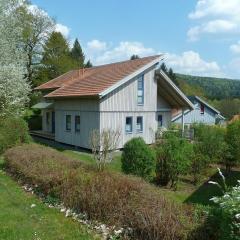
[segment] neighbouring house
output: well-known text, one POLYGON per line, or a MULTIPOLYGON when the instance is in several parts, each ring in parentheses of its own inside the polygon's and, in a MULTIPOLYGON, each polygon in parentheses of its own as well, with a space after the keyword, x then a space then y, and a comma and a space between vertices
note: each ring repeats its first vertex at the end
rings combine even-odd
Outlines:
MULTIPOLYGON (((188 98, 192 103, 194 105, 194 109, 189 109, 184 111, 184 124, 189 126, 190 125, 196 123, 201 123, 210 125, 219 124, 223 124, 225 120, 225 119, 220 113, 220 112, 198 96, 189 96, 188 98)), ((173 114, 172 122, 178 124, 182 124, 182 112, 180 111, 175 111, 173 114)))
POLYGON ((155 133, 159 127, 163 126, 167 128, 171 123, 171 111, 176 108, 185 110, 188 109, 192 110, 193 106, 191 102, 159 68, 159 63, 162 59, 162 55, 158 55, 99 66, 71 71, 37 87, 36 90, 40 91, 44 94, 43 101, 32 107, 42 109, 42 132, 48 134, 52 134, 55 141, 90 149, 89 136, 93 129, 101 130, 106 129, 119 130, 121 133, 118 145, 118 148, 122 148, 126 141, 134 137, 142 137, 148 145, 155 141, 155 133))
POLYGON ((240 114, 237 114, 233 116, 229 122, 230 123, 234 122, 235 121, 239 121, 240 119, 240 114))

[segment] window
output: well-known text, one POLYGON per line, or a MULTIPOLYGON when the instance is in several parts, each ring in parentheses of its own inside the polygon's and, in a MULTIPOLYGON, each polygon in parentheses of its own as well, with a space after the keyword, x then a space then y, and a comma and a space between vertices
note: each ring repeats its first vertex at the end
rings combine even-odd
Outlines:
POLYGON ((158 124, 158 128, 161 128, 163 124, 163 122, 162 115, 158 115, 158 120, 157 118, 158 124))
POLYGON ((144 103, 144 75, 142 75, 142 76, 138 78, 137 89, 138 90, 137 93, 137 99, 138 105, 143 105, 144 103))
POLYGON ((203 114, 204 114, 205 107, 204 104, 200 104, 200 113, 203 114))
POLYGON ((76 116, 75 117, 75 132, 80 132, 80 116, 78 115, 76 116))
POLYGON ((50 121, 50 112, 46 112, 46 124, 49 125, 50 121))
POLYGON ((132 117, 126 117, 126 122, 125 129, 126 133, 132 133, 132 117))
POLYGON ((66 115, 66 129, 67 131, 71 131, 71 115, 66 115))
POLYGON ((138 116, 137 118, 136 125, 136 131, 139 132, 143 132, 143 117, 142 116, 138 116))

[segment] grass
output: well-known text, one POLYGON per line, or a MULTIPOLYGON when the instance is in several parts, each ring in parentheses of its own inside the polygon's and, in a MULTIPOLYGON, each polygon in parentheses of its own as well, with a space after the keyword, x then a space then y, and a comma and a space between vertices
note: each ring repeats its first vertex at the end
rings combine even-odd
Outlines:
POLYGON ((83 226, 69 218, 67 218, 61 213, 55 209, 49 208, 44 204, 34 195, 24 192, 22 188, 14 181, 10 177, 6 175, 2 168, 3 166, 3 160, 0 160, 0 218, 2 223, 0 229, 0 239, 11 240, 29 240, 27 239, 40 240, 42 239, 47 240, 63 240, 61 239, 67 240, 78 239, 87 240, 100 239, 93 233, 88 230, 83 226), (36 204, 37 207, 31 208, 31 204, 36 204))

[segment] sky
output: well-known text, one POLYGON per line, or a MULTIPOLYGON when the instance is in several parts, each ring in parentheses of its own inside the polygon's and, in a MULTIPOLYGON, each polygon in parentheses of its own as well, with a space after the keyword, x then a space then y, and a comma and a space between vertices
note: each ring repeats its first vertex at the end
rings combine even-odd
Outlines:
POLYGON ((32 0, 32 4, 41 8, 56 20, 56 30, 62 32, 71 46, 75 38, 78 38, 87 58, 85 59, 90 59, 93 64, 97 65, 129 59, 131 55, 136 54, 141 57, 163 53, 167 66, 172 67, 175 72, 203 76, 222 77, 240 79, 240 0, 93 0, 89 1, 75 0, 32 0))

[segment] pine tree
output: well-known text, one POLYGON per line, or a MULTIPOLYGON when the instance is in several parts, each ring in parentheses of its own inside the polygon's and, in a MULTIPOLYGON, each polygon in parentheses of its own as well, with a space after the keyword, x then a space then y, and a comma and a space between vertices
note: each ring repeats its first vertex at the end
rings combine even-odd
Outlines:
POLYGON ((160 65, 160 69, 165 73, 168 74, 168 68, 167 68, 165 63, 164 62, 160 65))
POLYGON ((93 66, 90 60, 88 60, 86 64, 83 66, 86 68, 91 68, 93 66))
POLYGON ((77 38, 76 37, 72 50, 71 49, 71 54, 72 58, 76 61, 78 67, 80 68, 84 67, 84 65, 85 57, 79 42, 77 38))
POLYGON ((45 44, 43 48, 44 49, 43 53, 43 57, 41 62, 41 66, 39 70, 38 77, 38 84, 40 84, 47 81, 57 77, 60 75, 69 71, 77 68, 77 66, 76 61, 72 58, 70 50, 67 41, 64 37, 60 32, 52 32, 49 38, 45 44))
POLYGON ((139 59, 141 57, 137 56, 139 55, 133 54, 130 59, 131 60, 139 59))
POLYGON ((169 68, 168 75, 171 80, 178 86, 179 85, 176 78, 176 74, 173 72, 172 68, 169 68))

